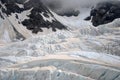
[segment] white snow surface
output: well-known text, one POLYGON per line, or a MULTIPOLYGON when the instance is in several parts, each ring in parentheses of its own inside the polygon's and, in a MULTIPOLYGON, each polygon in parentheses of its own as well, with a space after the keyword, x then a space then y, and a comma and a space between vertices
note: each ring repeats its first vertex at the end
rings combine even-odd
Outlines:
MULTIPOLYGON (((104 25, 100 26, 96 28, 88 21, 84 21, 83 19, 89 15, 89 11, 91 10, 86 8, 81 10, 81 14, 77 17, 63 17, 59 16, 53 12, 51 11, 55 18, 62 23, 67 26, 68 26, 69 31, 58 31, 53 33, 41 35, 35 35, 22 42, 18 42, 14 43, 6 44, 3 46, 1 46, 0 51, 2 53, 6 53, 11 52, 11 54, 8 54, 11 56, 16 53, 23 50, 24 54, 25 52, 27 56, 35 55, 34 54, 38 55, 45 54, 55 54, 61 52, 74 51, 74 52, 78 50, 83 51, 92 52, 97 54, 97 53, 102 55, 101 53, 106 54, 104 55, 109 54, 120 55, 119 52, 120 36, 120 30, 119 25, 120 27, 119 21, 120 19, 118 19, 111 23, 104 25), (116 45, 115 48, 110 46, 115 45, 116 45), (116 50, 113 49, 117 48, 116 49, 116 50), (117 51, 118 49, 118 53, 117 51), (31 49, 32 48, 34 49, 31 49)), ((16 24, 17 26, 17 23, 13 23, 18 21, 14 21, 14 15, 13 15, 9 17, 9 20, 12 20, 12 24, 16 24)), ((23 27, 23 29, 26 31, 22 32, 22 34, 27 36, 27 32, 25 29, 25 27, 23 27)), ((4 35, 6 36, 5 39, 7 39, 8 32, 6 30, 4 35)), ((27 12, 26 12, 21 13, 25 15, 30 12, 29 11, 27 12)), ((19 28, 21 27, 21 31, 23 31, 21 25, 19 28)), ((45 31, 45 33, 49 32, 50 31, 45 31)), ((18 14, 19 17, 22 14, 18 14)), ((93 56, 94 56, 94 54, 90 54, 93 56)), ((19 19, 22 19, 22 15, 21 18, 19 19)), ((0 55, 4 55, 2 54, 0 54, 0 55)), ((9 36, 8 39, 9 41, 9 36)), ((28 33, 30 33, 29 31, 28 33)), ((30 35, 32 35, 31 33, 30 35)))
MULTIPOLYGON (((81 14, 77 17, 65 17, 58 16, 58 15, 51 11, 55 18, 63 24, 67 26, 68 26, 68 30, 61 30, 63 31, 58 30, 57 32, 53 32, 46 30, 45 30, 44 34, 42 33, 38 33, 37 35, 33 34, 23 26, 17 24, 17 22, 15 19, 15 15, 13 14, 7 19, 12 20, 12 24, 17 25, 16 29, 19 30, 20 27, 20 31, 27 39, 24 41, 14 42, 10 42, 10 37, 8 36, 8 32, 10 29, 9 30, 4 32, 4 39, 9 41, 9 43, 3 44, 1 40, 0 45, 0 65, 1 69, 10 67, 14 68, 13 66, 17 64, 18 65, 20 66, 25 65, 22 67, 29 67, 32 65, 36 65, 36 67, 39 67, 39 60, 48 59, 45 64, 49 64, 49 59, 56 60, 57 59, 66 60, 64 59, 73 60, 80 60, 80 63, 85 66, 87 64, 82 64, 82 61, 90 62, 93 66, 87 66, 90 68, 94 66, 95 64, 99 64, 99 68, 97 65, 98 68, 102 69, 103 73, 105 72, 103 68, 107 69, 106 68, 102 66, 107 66, 108 69, 107 70, 112 72, 112 70, 119 74, 120 70, 120 26, 119 19, 114 20, 113 22, 108 24, 102 25, 96 28, 97 27, 92 26, 91 22, 82 20, 85 18, 89 15, 90 9, 86 9, 81 10, 81 14)), ((18 14, 21 18, 22 20, 22 15, 26 15, 26 13, 29 13, 29 11, 25 12, 21 13, 23 14, 18 14)), ((68 74, 67 73, 67 72, 61 71, 60 73, 68 74)), ((52 21, 52 18, 48 19, 44 19, 52 21)), ((36 68, 31 68, 31 70, 36 70, 36 68)), ((72 75, 74 74, 69 72, 69 76, 70 74, 72 75)), ((93 80, 91 79, 84 79, 87 80, 93 80)), ((78 75, 76 72, 74 75, 78 75)), ((110 80, 109 78, 105 80, 110 80)), ((5 27, 8 28, 8 25, 5 27)), ((1 29, 3 27, 1 26, 0 26, 1 29)), ((49 66, 45 66, 48 67, 49 69, 49 66)), ((84 73, 87 74, 88 72, 84 73)), ((116 78, 119 79, 119 78, 120 77, 116 78)), ((54 69, 53 72, 55 71, 54 69)), ((83 73, 85 72, 84 70, 83 73)))

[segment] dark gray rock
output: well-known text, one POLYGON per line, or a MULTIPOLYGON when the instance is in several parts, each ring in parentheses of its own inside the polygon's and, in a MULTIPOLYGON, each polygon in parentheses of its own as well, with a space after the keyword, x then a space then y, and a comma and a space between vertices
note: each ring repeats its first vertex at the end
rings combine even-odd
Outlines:
MULTIPOLYGON (((1 4, 1 9, 3 13, 7 15, 7 17, 11 16, 12 14, 12 13, 16 15, 17 16, 15 16, 18 21, 18 24, 22 24, 23 25, 28 29, 32 31, 34 33, 43 32, 42 28, 52 28, 53 31, 56 31, 56 29, 61 29, 59 30, 66 29, 67 29, 66 26, 65 26, 58 21, 50 11, 41 1, 42 0, 30 0, 26 2, 26 0, 1 0, 1 3, 5 5, 6 8, 2 7, 2 6, 1 4), (31 8, 30 14, 29 14, 26 16, 30 18, 28 19, 24 19, 23 21, 19 20, 19 16, 16 13, 20 14, 25 11, 28 10, 30 10, 31 8), (47 20, 46 20, 42 17, 44 16, 47 20), (24 6, 22 7, 18 6, 20 5, 24 6), (52 19, 50 22, 50 18, 52 17, 52 19)), ((1 18, 3 18, 2 15, 1 18)))
POLYGON ((80 12, 79 10, 69 9, 65 11, 63 11, 58 13, 58 15, 70 17, 71 16, 77 16, 81 13, 80 12))
POLYGON ((46 0, 42 0, 44 3, 46 5, 53 11, 59 15, 61 16, 65 16, 69 17, 74 16, 78 16, 80 12, 79 10, 74 10, 76 9, 71 7, 67 8, 69 7, 64 7, 61 1, 62 0, 51 0, 53 1, 46 0))
POLYGON ((120 1, 104 1, 106 2, 101 2, 99 3, 92 9, 90 13, 90 17, 88 17, 84 20, 90 20, 91 19, 92 24, 95 26, 99 26, 100 25, 109 23, 118 18, 120 18, 120 1))

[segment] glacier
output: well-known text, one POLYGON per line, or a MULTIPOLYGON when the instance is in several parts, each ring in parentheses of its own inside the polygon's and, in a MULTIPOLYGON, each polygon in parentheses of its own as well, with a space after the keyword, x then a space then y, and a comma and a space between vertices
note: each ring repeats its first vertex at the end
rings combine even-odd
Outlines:
MULTIPOLYGON (((120 23, 120 19, 117 19, 110 23, 98 26, 99 27, 94 27, 90 21, 85 21, 84 19, 88 16, 90 12, 90 8, 82 8, 81 12, 77 17, 71 16, 72 17, 60 16, 56 14, 56 13, 51 10, 50 11, 56 20, 63 24, 63 25, 67 26, 68 30, 58 30, 54 32, 50 29, 43 28, 43 32, 40 32, 36 34, 32 33, 31 31, 26 29, 23 25, 19 24, 15 20, 15 14, 13 14, 4 21, 5 20, 0 20, 0 30, 4 30, 0 32, 0 80, 120 80, 120 23), (12 21, 18 31, 25 37, 25 40, 21 39, 16 40, 15 37, 16 37, 16 33, 8 20, 13 20, 12 21)), ((20 19, 28 18, 26 17, 22 17, 23 16, 27 14, 29 14, 29 10, 17 15, 21 17, 22 18, 20 19)), ((44 17, 45 22, 49 18, 44 17)), ((50 21, 53 19, 51 16, 50 21)), ((21 5, 18 6, 22 7, 21 5)), ((30 0, 26 1, 27 2, 30 0)))

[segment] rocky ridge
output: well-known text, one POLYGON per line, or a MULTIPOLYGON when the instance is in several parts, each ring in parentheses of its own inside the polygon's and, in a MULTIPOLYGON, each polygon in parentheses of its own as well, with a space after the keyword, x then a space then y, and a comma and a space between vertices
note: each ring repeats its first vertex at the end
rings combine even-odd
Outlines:
MULTIPOLYGON (((2 20, 1 26, 4 27, 8 28, 9 30, 7 31, 8 35, 12 41, 17 38, 20 39, 18 38, 25 40, 23 39, 28 38, 32 36, 32 33, 35 33, 36 34, 40 32, 44 32, 44 29, 46 29, 50 30, 54 32, 58 30, 57 29, 61 30, 66 29, 68 28, 65 26, 57 20, 51 12, 51 10, 44 5, 40 0, 21 0, 23 1, 15 0, 1 0, 0 3, 0 10, 1 22, 2 20), (14 36, 11 36, 13 35, 14 33, 14 36), (10 30, 11 32, 10 34, 10 30), (12 33, 12 35, 10 35, 11 34, 12 33), (10 28, 12 29, 9 29, 10 28)), ((1 35, 3 35, 5 33, 4 29, 1 33, 1 35)), ((2 37, 4 36, 0 36, 2 37)))
POLYGON ((91 18, 91 22, 92 22, 94 26, 99 26, 100 25, 109 23, 113 21, 118 18, 120 18, 120 4, 119 6, 120 2, 120 1, 103 1, 105 2, 101 2, 96 5, 96 7, 95 5, 91 11, 90 16, 91 17, 87 17, 86 20, 90 20, 91 18))

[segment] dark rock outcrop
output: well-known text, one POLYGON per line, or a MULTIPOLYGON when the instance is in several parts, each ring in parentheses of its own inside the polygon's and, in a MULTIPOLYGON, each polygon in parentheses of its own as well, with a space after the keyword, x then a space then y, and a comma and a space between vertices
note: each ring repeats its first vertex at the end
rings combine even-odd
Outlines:
POLYGON ((47 1, 43 0, 42 0, 44 3, 46 5, 53 11, 59 15, 61 16, 65 16, 69 17, 74 16, 78 16, 80 12, 79 10, 74 10, 76 9, 69 7, 71 8, 65 7, 64 7, 61 1, 62 0, 56 0, 58 1, 55 0, 51 1, 45 0, 47 1))
POLYGON ((92 24, 95 26, 99 26, 100 25, 109 23, 118 18, 120 18, 120 1, 107 1, 99 3, 91 10, 90 16, 85 19, 86 20, 90 20, 91 19, 92 24))
POLYGON ((4 8, 5 7, 1 7, 1 11, 5 14, 8 16, 6 17, 12 16, 10 15, 15 14, 16 19, 18 20, 18 24, 22 24, 23 25, 28 29, 32 31, 34 33, 42 32, 43 31, 42 28, 52 28, 53 31, 56 31, 56 29, 61 29, 59 30, 66 29, 67 29, 66 26, 65 26, 58 21, 47 7, 39 0, 28 0, 30 1, 24 0, 1 0, 1 6, 3 5, 6 7, 4 8), (23 12, 29 10, 30 10, 30 13, 26 15, 29 18, 25 18, 22 22, 19 18, 19 15, 16 14, 21 14, 23 12), (24 7, 20 7, 21 4, 24 7))
POLYGON ((69 9, 68 10, 60 12, 59 14, 58 12, 58 15, 70 17, 71 16, 78 16, 80 14, 79 10, 69 9))

